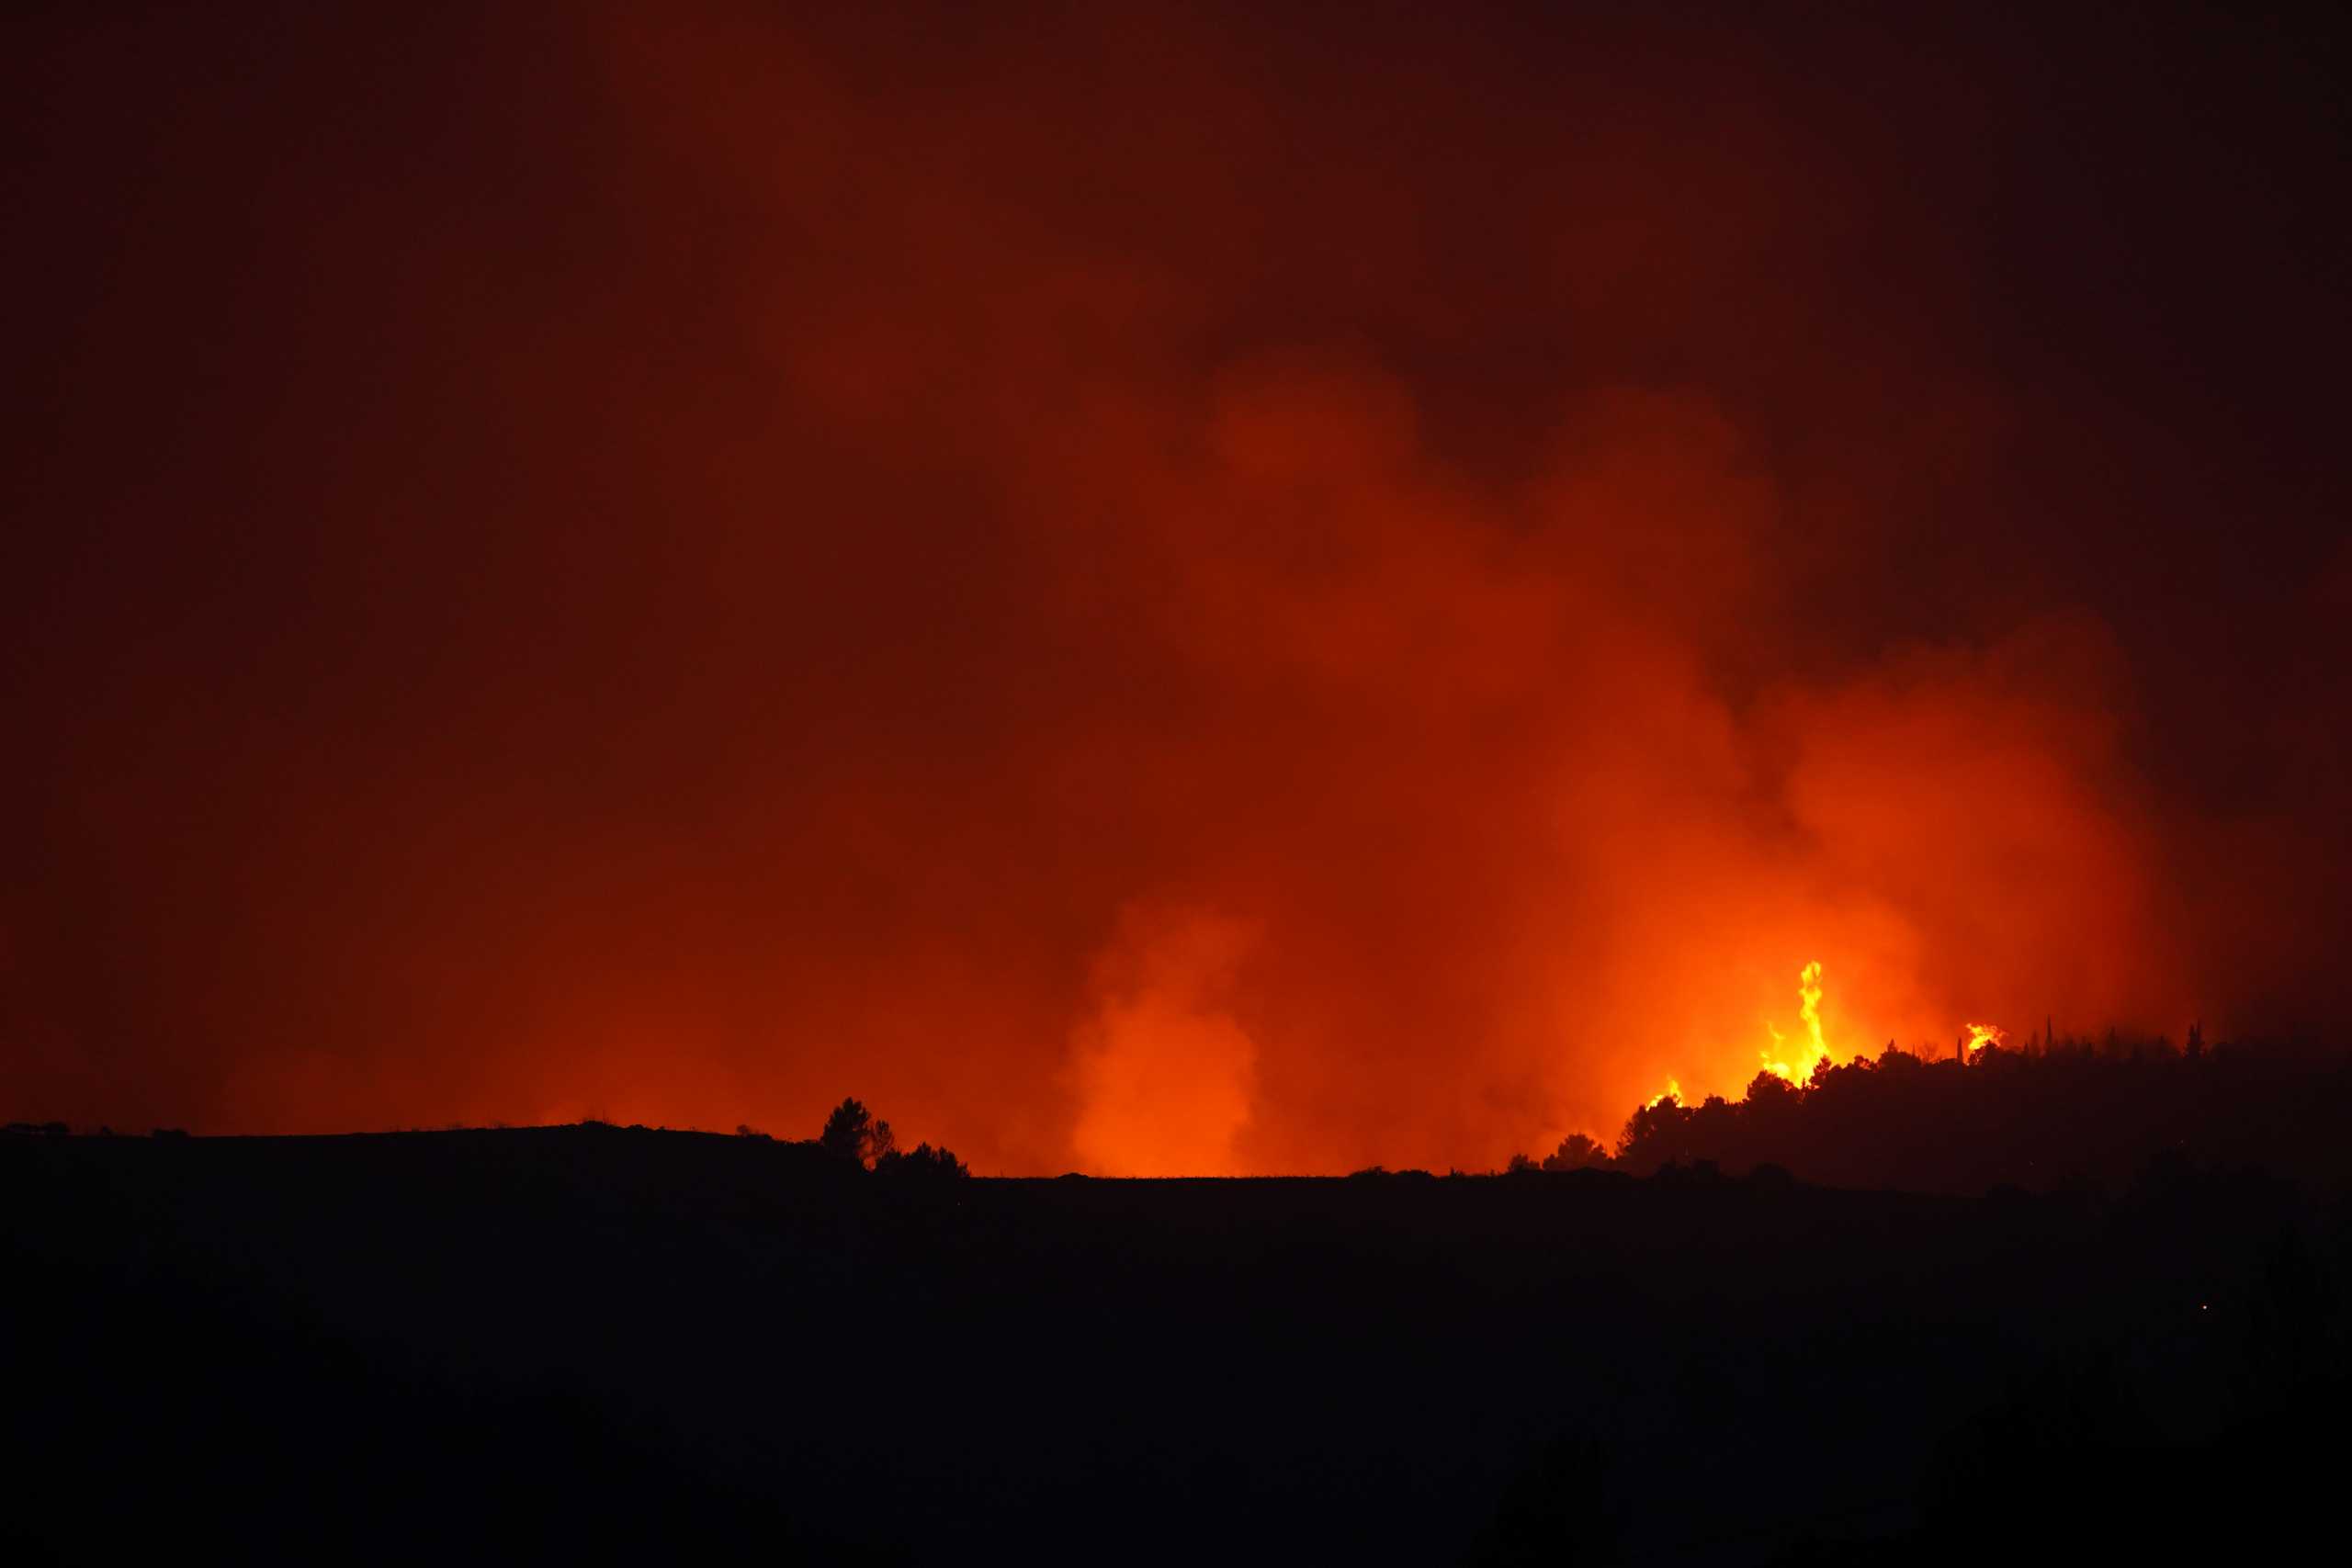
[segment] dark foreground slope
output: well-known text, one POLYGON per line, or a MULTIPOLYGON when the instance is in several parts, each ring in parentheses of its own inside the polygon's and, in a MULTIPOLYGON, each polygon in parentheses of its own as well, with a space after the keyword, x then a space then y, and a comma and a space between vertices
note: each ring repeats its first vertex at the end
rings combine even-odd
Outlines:
POLYGON ((2148 1559, 2243 1551, 2318 1512, 2346 1456, 2335 1430, 2342 1214, 2266 1179, 2159 1172, 2122 1199, 1921 1198, 1668 1177, 887 1183, 793 1145, 597 1128, 297 1140, 0 1140, 7 1436, 0 1545, 23 1557, 114 1560, 130 1549, 227 1547, 244 1560, 753 1555, 787 1561, 1566 1562, 1952 1561, 2029 1546, 2148 1559))

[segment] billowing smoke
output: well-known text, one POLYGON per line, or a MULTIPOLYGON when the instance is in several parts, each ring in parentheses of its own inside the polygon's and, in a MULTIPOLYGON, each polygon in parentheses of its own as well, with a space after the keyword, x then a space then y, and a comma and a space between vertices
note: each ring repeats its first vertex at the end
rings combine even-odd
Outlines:
POLYGON ((2170 73, 2115 64, 2098 39, 2011 35, 1964 12, 1894 29, 1739 31, 1502 7, 1457 27, 1417 7, 1284 23, 1187 6, 910 22, 753 6, 560 7, 474 21, 51 23, 14 113, 17 202, 50 237, 14 292, 50 302, 26 361, 46 391, 7 452, 29 548, 7 581, 11 812, 28 848, 0 892, 0 1087, 8 1114, 263 1131, 579 1117, 809 1133, 845 1092, 988 1171, 1236 1172, 1488 1164, 1579 1129, 1605 1136, 1666 1082, 1735 1095, 1799 1019, 1798 973, 1817 961, 1829 1049, 1949 1048, 1965 1027, 2299 1032, 2346 1021, 2347 592, 2333 429, 2307 386, 2347 336, 2290 149, 2313 144, 2291 51, 2184 35, 2170 73), (2130 185, 2186 71, 2262 108, 2161 189, 2130 185))
POLYGON ((1073 1150, 1084 1168, 1117 1176, 1221 1176, 1250 1173, 1238 1156, 1238 1140, 1250 1119, 1254 1083, 1254 1044, 1222 1006, 1251 940, 1246 929, 1210 916, 1131 911, 1099 977, 1100 1010, 1074 1032, 1072 1043, 1079 1114, 1072 1134, 1073 1150))

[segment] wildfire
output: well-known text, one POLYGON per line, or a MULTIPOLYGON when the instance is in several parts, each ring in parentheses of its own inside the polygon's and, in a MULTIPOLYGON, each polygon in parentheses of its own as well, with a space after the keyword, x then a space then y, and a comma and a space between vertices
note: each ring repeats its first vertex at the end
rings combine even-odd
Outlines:
MULTIPOLYGON (((1818 1069, 1831 1059, 1831 1050, 1825 1037, 1821 1013, 1824 964, 1818 960, 1806 963, 1799 972, 1798 992, 1804 1032, 1793 1043, 1769 1018, 1763 1023, 1771 1043, 1758 1053, 1762 1070, 1799 1089, 1808 1086, 1818 1069)), ((1995 1024, 1972 1022, 1965 1025, 1964 1057, 1970 1061, 1987 1047, 2006 1043, 2007 1032, 1995 1024)), ((1665 1090, 1646 1102, 1648 1108, 1670 1102, 1687 1104, 1679 1080, 1668 1077, 1665 1090)))
POLYGON ((1763 1070, 1799 1087, 1803 1086, 1829 1054, 1823 1036, 1818 1007, 1822 997, 1822 964, 1817 960, 1805 964, 1799 976, 1800 1015, 1806 1028, 1807 1037, 1792 1055, 1786 1052, 1786 1037, 1768 1020, 1765 1025, 1773 1045, 1758 1053, 1763 1070))

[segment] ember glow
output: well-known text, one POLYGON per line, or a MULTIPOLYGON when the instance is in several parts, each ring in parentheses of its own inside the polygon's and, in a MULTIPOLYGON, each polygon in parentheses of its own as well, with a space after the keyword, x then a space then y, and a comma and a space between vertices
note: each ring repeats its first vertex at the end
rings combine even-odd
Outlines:
POLYGON ((2346 133, 2285 35, 2151 31, 2145 73, 2118 71, 2108 28, 1975 7, 1678 24, 1645 8, 1159 6, 1062 7, 1046 25, 900 26, 876 7, 537 5, 468 8, 38 9, 8 51, 9 298, 38 301, 10 349, 28 412, 3 434, 11 503, 0 805, 22 850, 0 885, 0 1077, 10 1117, 256 1132, 607 1118, 808 1134, 850 1093, 992 1172, 1485 1168, 1574 1127, 1613 1132, 1668 1071, 1702 1096, 1894 1041, 1941 1055, 1962 1017, 2066 1018, 2089 1030, 2314 1033, 2352 1020, 2352 476, 2335 377, 2352 353, 2333 213, 2346 133))

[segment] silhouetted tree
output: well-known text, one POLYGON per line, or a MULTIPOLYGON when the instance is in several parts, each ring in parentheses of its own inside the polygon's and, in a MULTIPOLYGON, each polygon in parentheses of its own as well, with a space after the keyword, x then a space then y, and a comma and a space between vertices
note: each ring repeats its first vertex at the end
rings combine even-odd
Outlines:
POLYGON ((872 1153, 877 1134, 888 1137, 887 1122, 877 1126, 866 1107, 854 1097, 849 1097, 831 1111, 818 1139, 820 1145, 834 1156, 865 1166, 872 1153))
POLYGON ((1572 1133, 1563 1139, 1555 1151, 1542 1161, 1543 1170, 1558 1172, 1604 1166, 1610 1161, 1609 1151, 1596 1140, 1582 1133, 1572 1133))
POLYGON ((1604 1462, 1600 1449, 1590 1441, 1556 1438, 1541 1445, 1526 1466, 1507 1483, 1492 1518, 1473 1540, 1466 1561, 1479 1568, 1514 1568, 1521 1564, 1562 1565, 1611 1560, 1614 1555, 1614 1524, 1602 1484, 1604 1462))
POLYGON ((817 1143, 832 1156, 875 1170, 892 1169, 946 1175, 967 1175, 968 1170, 949 1151, 921 1143, 911 1154, 899 1150, 893 1131, 888 1122, 875 1118, 863 1103, 854 1097, 845 1099, 830 1115, 817 1143))

